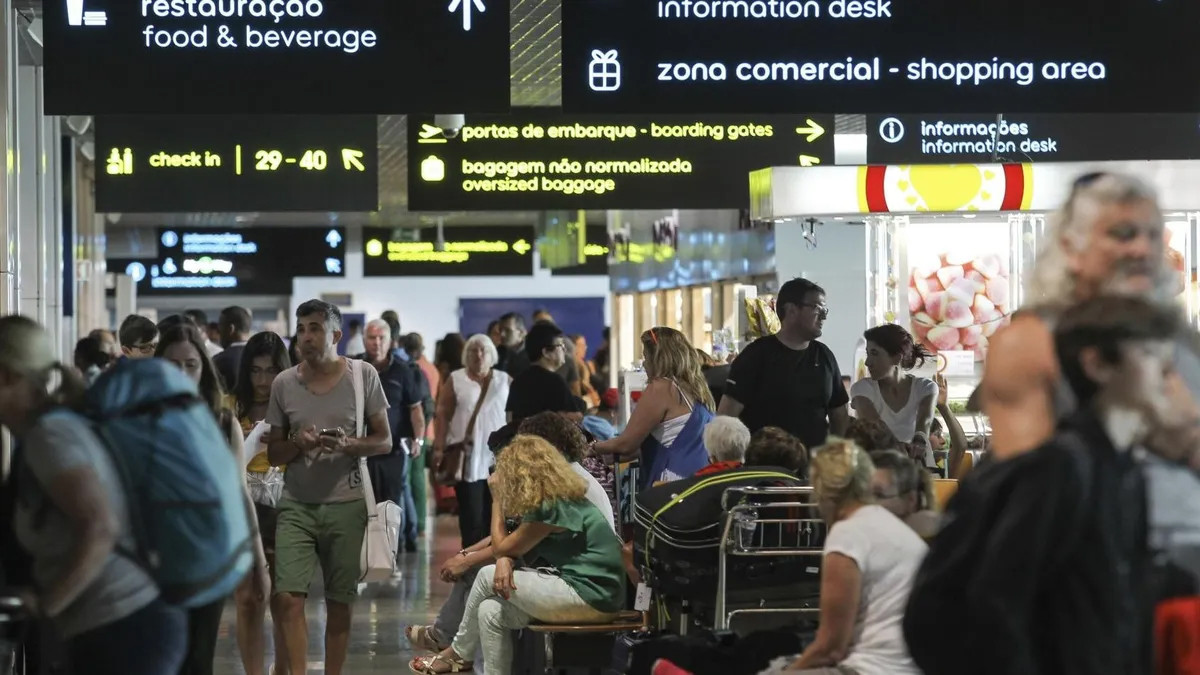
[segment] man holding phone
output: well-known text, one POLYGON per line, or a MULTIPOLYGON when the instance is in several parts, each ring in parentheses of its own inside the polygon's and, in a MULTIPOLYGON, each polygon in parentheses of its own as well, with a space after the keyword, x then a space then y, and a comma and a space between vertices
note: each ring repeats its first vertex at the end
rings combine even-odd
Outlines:
POLYGON ((325 671, 331 675, 342 674, 348 649, 352 604, 357 596, 361 549, 367 520, 359 458, 386 454, 392 450, 387 401, 376 369, 362 368, 365 437, 356 437, 358 415, 351 363, 337 355, 336 348, 341 338, 342 315, 334 305, 311 299, 297 309, 297 338, 302 363, 280 374, 273 384, 266 420, 271 427, 267 456, 273 466, 287 466, 283 497, 279 505, 276 545, 274 616, 282 624, 291 672, 303 674, 307 669, 308 638, 304 607, 310 584, 318 564, 323 572, 327 611, 325 671))

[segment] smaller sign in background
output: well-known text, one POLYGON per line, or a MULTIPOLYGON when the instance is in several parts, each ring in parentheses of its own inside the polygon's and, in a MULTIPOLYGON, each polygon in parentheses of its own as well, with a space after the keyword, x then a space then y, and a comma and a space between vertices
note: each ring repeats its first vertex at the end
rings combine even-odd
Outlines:
POLYGON ((443 228, 445 242, 439 247, 436 227, 421 228, 415 238, 391 228, 363 227, 363 276, 531 276, 533 272, 533 252, 536 241, 534 226, 463 226, 443 228))
POLYGON ((1179 160, 1200 158, 1200 115, 1189 114, 1060 115, 1046 114, 1006 114, 996 115, 867 115, 867 164, 941 164, 953 162, 1017 162, 1044 161, 1067 162, 1125 160, 1179 160))
POLYGON ((607 276, 609 269, 609 237, 606 225, 587 225, 586 230, 586 239, 584 248, 585 260, 584 264, 559 268, 551 270, 552 276, 581 276, 594 275, 607 276))

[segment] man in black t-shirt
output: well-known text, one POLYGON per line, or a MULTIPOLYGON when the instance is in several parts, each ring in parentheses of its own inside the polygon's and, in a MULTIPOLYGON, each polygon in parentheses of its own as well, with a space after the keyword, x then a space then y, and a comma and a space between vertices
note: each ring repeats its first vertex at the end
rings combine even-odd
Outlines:
POLYGON ((525 340, 526 355, 531 365, 515 378, 510 387, 506 408, 510 424, 542 412, 578 413, 575 401, 565 380, 555 372, 565 363, 565 339, 561 329, 549 322, 540 322, 531 328, 525 340))
POLYGON ((733 363, 719 408, 719 414, 740 417, 753 433, 766 426, 780 427, 800 438, 810 450, 823 444, 829 434, 840 435, 845 433, 849 419, 847 407, 849 400, 835 356, 827 346, 816 339, 822 335, 823 322, 828 315, 824 289, 809 280, 798 278, 785 283, 780 289, 776 302, 781 328, 777 334, 761 338, 747 346, 733 363))

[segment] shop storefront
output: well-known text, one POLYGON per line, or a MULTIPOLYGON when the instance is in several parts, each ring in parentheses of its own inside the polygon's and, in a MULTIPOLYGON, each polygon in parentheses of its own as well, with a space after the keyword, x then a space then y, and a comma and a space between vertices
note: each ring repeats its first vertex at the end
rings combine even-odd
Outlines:
POLYGON ((1042 244, 1048 215, 1065 201, 1076 177, 1092 171, 1126 172, 1140 176, 1156 187, 1167 222, 1168 263, 1180 273, 1180 299, 1193 321, 1200 323, 1196 270, 1200 199, 1193 188, 1200 179, 1200 162, 1192 161, 1023 164, 977 164, 765 169, 751 174, 752 219, 774 222, 778 233, 777 262, 781 281, 801 274, 827 286, 837 299, 826 326, 826 334, 848 375, 863 377, 861 332, 871 326, 892 321, 908 327, 927 349, 940 355, 935 367, 949 379, 951 399, 965 400, 980 378, 989 340, 1027 300, 1024 282, 1042 244))

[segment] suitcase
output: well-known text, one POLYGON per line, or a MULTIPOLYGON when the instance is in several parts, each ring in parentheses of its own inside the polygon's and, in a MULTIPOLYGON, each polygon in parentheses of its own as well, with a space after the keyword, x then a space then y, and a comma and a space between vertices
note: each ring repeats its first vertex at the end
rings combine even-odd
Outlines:
MULTIPOLYGON (((651 585, 656 592, 671 597, 711 603, 717 591, 719 546, 726 525, 722 499, 726 488, 747 486, 803 486, 803 482, 781 468, 743 467, 735 470, 675 481, 647 489, 636 495, 634 545, 634 563, 650 573, 651 585), (687 493, 682 500, 676 498, 687 493)), ((819 587, 819 559, 793 556, 730 556, 727 562, 727 592, 748 591, 756 593, 768 589, 776 589, 794 597, 814 595, 819 587)), ((803 538, 803 547, 818 549, 823 545, 824 527, 819 527, 803 538)))
POLYGON ((24 675, 26 671, 25 667, 24 640, 28 627, 27 618, 24 614, 20 599, 14 596, 0 595, 0 675, 24 675))

